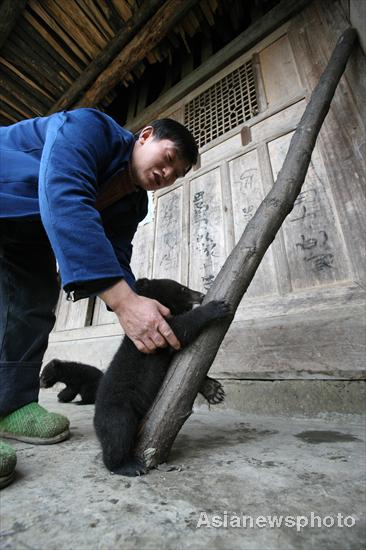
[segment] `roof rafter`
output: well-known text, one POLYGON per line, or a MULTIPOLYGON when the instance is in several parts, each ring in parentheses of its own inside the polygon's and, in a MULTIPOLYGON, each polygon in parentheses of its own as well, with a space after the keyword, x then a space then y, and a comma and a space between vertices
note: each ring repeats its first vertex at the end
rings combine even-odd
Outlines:
POLYGON ((146 57, 147 53, 160 42, 177 23, 199 0, 167 0, 164 4, 111 62, 109 66, 101 73, 93 84, 76 105, 78 107, 89 107, 97 105, 109 91, 131 71, 136 64, 146 57))
POLYGON ((15 25, 19 16, 20 16, 26 6, 27 0, 3 0, 0 7, 0 49, 1 49, 15 25))
POLYGON ((68 89, 49 110, 48 114, 70 107, 79 99, 81 95, 95 80, 99 75, 120 52, 124 47, 161 6, 165 0, 146 0, 136 13, 115 36, 108 44, 104 50, 94 59, 68 89))

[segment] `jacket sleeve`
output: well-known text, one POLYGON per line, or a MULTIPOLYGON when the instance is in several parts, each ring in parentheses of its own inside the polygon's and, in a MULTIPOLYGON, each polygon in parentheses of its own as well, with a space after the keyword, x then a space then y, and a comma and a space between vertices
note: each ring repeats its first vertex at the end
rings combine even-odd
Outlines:
POLYGON ((98 176, 115 156, 129 153, 132 144, 122 138, 104 118, 101 113, 86 108, 74 111, 61 113, 50 122, 46 137, 40 166, 39 183, 39 200, 41 217, 59 265, 63 287, 69 291, 82 288, 84 283, 88 295, 92 286, 94 294, 106 288, 123 277, 130 281, 130 271, 127 263, 121 266, 111 243, 105 233, 100 215, 94 206, 98 185, 98 176))
POLYGON ((124 278, 133 289, 135 281, 135 277, 131 269, 130 264, 133 250, 133 246, 129 238, 120 238, 111 237, 110 240, 114 250, 120 266, 124 273, 124 278))

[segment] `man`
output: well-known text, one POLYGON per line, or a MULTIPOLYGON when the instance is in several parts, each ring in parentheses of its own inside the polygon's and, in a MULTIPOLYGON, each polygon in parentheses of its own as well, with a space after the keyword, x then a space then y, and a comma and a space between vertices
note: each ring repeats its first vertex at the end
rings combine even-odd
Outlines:
MULTIPOLYGON (((98 295, 117 316, 122 328, 141 352, 148 353, 167 345, 179 350, 179 343, 164 318, 171 312, 155 300, 138 296, 134 291, 134 277, 130 268, 132 249, 131 243, 138 224, 147 214, 147 192, 172 185, 178 177, 183 177, 197 160, 197 146, 191 134, 185 127, 170 119, 159 120, 144 128, 136 138, 105 114, 93 109, 78 109, 45 117, 28 120, 0 129, 0 436, 33 443, 55 443, 69 436, 69 423, 65 417, 45 410, 38 405, 39 375, 42 360, 55 319, 54 312, 59 293, 56 259, 64 289, 73 300, 98 295)), ((10 482, 15 466, 15 453, 8 445, 0 443, 0 486, 10 482)))

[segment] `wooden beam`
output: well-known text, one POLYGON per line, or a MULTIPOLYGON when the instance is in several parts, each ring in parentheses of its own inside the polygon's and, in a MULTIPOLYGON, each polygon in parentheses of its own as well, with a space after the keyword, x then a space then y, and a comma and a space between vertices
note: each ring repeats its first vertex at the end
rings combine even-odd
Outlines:
POLYGON ((243 54, 283 24, 305 8, 312 0, 283 0, 266 14, 246 29, 226 46, 215 54, 206 62, 197 68, 181 81, 164 94, 156 101, 145 109, 144 112, 133 120, 127 122, 128 128, 133 131, 137 131, 145 125, 159 116, 162 111, 167 109, 172 105, 184 97, 206 81, 224 67, 239 56, 243 54))
POLYGON ((14 27, 16 23, 18 18, 25 8, 27 0, 2 0, 0 8, 0 49, 1 49, 14 27))
POLYGON ((138 34, 137 33, 105 70, 101 73, 92 86, 84 95, 75 107, 89 107, 96 106, 117 83, 123 79, 125 75, 129 73, 137 63, 144 59, 149 51, 157 45, 189 10, 199 1, 197 0, 167 0, 164 4, 146 24, 138 34))
POLYGON ((124 47, 163 4, 164 0, 146 0, 136 13, 132 19, 128 21, 109 43, 107 47, 93 60, 75 81, 55 104, 51 108, 47 114, 51 114, 60 110, 69 108, 78 100, 82 94, 95 80, 100 74, 113 60, 121 51, 124 47))
MULTIPOLYGON (((241 238, 230 254, 205 298, 203 304, 215 299, 223 299, 230 304, 234 313, 242 299, 266 251, 272 242, 286 217, 291 211, 305 179, 317 137, 357 37, 355 29, 349 28, 340 37, 328 64, 312 94, 311 98, 292 138, 288 152, 276 182, 247 225, 241 238)), ((138 457, 143 457, 149 468, 166 460, 172 445, 180 429, 191 413, 194 400, 203 381, 215 357, 221 343, 232 321, 231 318, 214 324, 203 332, 191 346, 176 355, 155 401, 144 421, 137 446, 136 451, 138 457)))

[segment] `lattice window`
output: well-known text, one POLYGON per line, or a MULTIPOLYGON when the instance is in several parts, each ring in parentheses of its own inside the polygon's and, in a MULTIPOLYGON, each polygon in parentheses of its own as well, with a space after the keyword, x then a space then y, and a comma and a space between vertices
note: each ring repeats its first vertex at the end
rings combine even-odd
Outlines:
POLYGON ((185 105, 184 122, 193 134, 200 148, 201 147, 251 118, 258 112, 257 98, 252 63, 249 61, 223 78, 208 89, 185 105))

